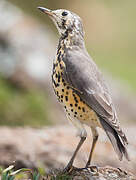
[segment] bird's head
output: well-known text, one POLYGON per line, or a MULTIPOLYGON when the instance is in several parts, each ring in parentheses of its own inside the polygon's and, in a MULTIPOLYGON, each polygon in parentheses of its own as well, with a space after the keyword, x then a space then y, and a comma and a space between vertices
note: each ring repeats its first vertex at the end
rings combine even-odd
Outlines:
POLYGON ((61 9, 55 10, 51 10, 46 8, 40 7, 37 8, 39 9, 46 14, 52 19, 56 26, 58 30, 60 35, 64 35, 65 36, 67 32, 77 33, 81 35, 82 36, 84 36, 83 28, 81 18, 77 15, 74 13, 67 10, 61 9))

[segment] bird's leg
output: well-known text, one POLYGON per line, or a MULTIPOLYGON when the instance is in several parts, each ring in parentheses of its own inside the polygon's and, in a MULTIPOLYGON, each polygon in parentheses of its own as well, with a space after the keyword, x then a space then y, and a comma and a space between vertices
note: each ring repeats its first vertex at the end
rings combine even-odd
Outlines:
POLYGON ((80 122, 80 121, 73 119, 68 116, 67 117, 70 121, 70 123, 71 121, 73 125, 78 129, 77 136, 80 136, 80 140, 77 146, 75 151, 74 152, 72 157, 67 165, 63 171, 64 172, 68 172, 71 168, 73 164, 75 158, 79 150, 86 139, 87 135, 87 133, 83 126, 80 122))
POLYGON ((73 164, 75 158, 77 154, 77 153, 84 142, 86 138, 87 137, 81 137, 81 138, 77 146, 75 151, 74 152, 72 157, 64 170, 66 172, 68 172, 71 168, 73 164))
POLYGON ((96 145, 97 139, 98 141, 98 136, 99 136, 97 131, 96 128, 92 127, 91 126, 92 132, 93 140, 92 144, 91 149, 88 160, 86 164, 85 168, 88 168, 91 162, 92 156, 96 145))

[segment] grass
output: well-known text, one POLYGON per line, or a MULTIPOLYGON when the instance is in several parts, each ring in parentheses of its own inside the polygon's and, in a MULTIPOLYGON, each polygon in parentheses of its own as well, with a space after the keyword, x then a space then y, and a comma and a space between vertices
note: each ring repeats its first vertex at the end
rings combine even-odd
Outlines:
POLYGON ((17 179, 15 180, 19 179, 17 180, 27 179, 36 180, 40 180, 40 174, 38 172, 30 170, 31 169, 26 169, 24 168, 14 171, 14 166, 12 165, 7 168, 3 170, 1 168, 1 180, 13 180, 17 179))
POLYGON ((53 175, 54 174, 48 175, 44 172, 43 174, 43 169, 41 174, 41 171, 34 171, 30 169, 22 168, 23 169, 14 170, 14 166, 12 165, 10 166, 8 168, 4 169, 1 168, 0 170, 1 180, 24 180, 28 179, 33 180, 72 180, 72 176, 71 176, 67 174, 56 173, 53 175))

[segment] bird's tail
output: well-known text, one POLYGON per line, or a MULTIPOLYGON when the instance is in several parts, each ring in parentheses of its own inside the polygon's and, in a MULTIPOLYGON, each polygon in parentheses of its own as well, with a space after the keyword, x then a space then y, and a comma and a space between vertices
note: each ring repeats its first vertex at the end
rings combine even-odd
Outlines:
POLYGON ((104 129, 112 144, 114 149, 117 154, 119 158, 119 160, 123 160, 122 159, 124 155, 125 157, 128 161, 130 160, 128 154, 127 150, 125 146, 127 143, 127 139, 124 133, 122 137, 113 127, 111 127, 105 120, 101 119, 100 121, 102 126, 104 129))

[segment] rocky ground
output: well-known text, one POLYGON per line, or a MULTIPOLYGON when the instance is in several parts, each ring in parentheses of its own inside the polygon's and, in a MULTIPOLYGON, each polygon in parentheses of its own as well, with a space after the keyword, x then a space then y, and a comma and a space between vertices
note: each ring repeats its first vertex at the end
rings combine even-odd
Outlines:
POLYGON ((66 175, 64 175, 60 172, 57 171, 49 175, 46 175, 48 176, 44 178, 47 180, 52 180, 53 178, 57 180, 62 180, 60 179, 69 180, 135 180, 136 178, 136 176, 129 172, 123 170, 119 168, 114 168, 110 167, 106 166, 108 167, 98 167, 100 168, 93 167, 86 169, 79 170, 73 167, 70 173, 66 175))
MULTIPOLYGON (((41 129, 23 128, 15 128, 1 127, 0 130, 0 165, 8 166, 14 162, 16 162, 16 168, 27 167, 31 168, 35 168, 39 166, 45 167, 46 172, 52 169, 57 168, 62 168, 66 165, 72 154, 79 139, 75 135, 75 129, 70 126, 55 126, 57 127, 45 128, 41 129)), ((96 148, 92 161, 93 165, 104 166, 108 166, 124 168, 126 170, 136 173, 136 150, 135 127, 127 127, 125 129, 128 137, 129 143, 128 149, 130 156, 131 160, 132 161, 128 162, 124 159, 121 163, 118 159, 112 148, 112 147, 104 132, 100 130, 100 137, 98 142, 96 148)), ((84 167, 89 153, 92 140, 89 129, 88 129, 88 137, 85 143, 80 151, 77 156, 74 166, 79 167, 84 167)))

